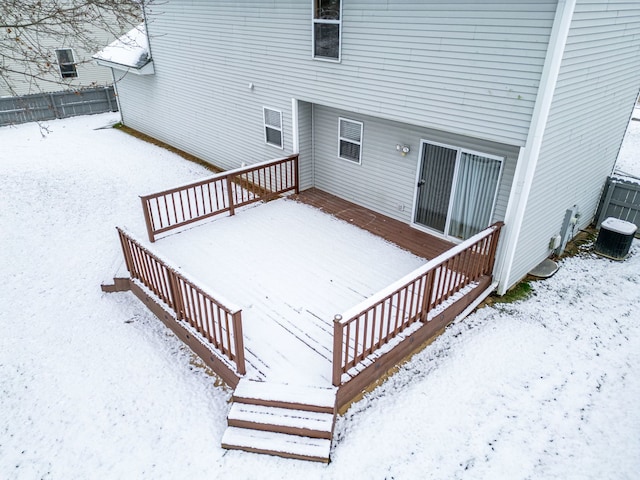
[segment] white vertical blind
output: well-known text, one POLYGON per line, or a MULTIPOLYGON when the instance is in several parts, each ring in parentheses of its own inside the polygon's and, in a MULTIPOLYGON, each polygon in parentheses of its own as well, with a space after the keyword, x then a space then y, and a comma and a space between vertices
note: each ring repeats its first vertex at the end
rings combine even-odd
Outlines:
POLYGON ((468 238, 487 227, 490 223, 500 171, 501 161, 465 152, 461 152, 458 169, 456 188, 454 193, 449 230, 449 235, 463 239, 468 238))

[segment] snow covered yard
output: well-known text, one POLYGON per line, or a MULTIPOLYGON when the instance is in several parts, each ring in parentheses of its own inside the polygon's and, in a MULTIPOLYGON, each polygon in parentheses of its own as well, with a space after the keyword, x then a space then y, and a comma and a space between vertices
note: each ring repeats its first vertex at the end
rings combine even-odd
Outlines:
MULTIPOLYGON (((138 195, 209 175, 204 169, 112 129, 97 129, 116 117, 106 114, 50 122, 51 133, 42 139, 36 124, 0 128, 0 231, 2 286, 0 318, 0 477, 12 479, 135 478, 552 478, 636 478, 640 467, 640 242, 634 241, 631 258, 619 264, 587 253, 564 261, 555 277, 533 284, 534 295, 526 301, 481 309, 461 323, 453 325, 437 341, 406 364, 388 382, 353 406, 337 423, 332 462, 327 466, 220 449, 230 394, 192 362, 188 351, 130 294, 101 294, 99 284, 113 274, 121 258, 114 225, 125 225, 142 237, 144 230, 138 195)), ((640 173, 637 160, 625 166, 627 173, 640 173)), ((638 158, 640 147, 634 145, 630 158, 638 158)))

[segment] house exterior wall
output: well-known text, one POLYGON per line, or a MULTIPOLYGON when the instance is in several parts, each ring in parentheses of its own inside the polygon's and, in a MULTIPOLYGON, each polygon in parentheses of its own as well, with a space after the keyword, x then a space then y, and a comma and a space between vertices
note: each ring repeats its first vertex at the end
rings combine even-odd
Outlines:
MULTIPOLYGON (((62 41, 48 37, 42 37, 39 41, 43 49, 49 52, 49 57, 53 65, 51 73, 44 75, 38 73, 38 79, 17 73, 8 75, 10 84, 5 83, 0 77, 0 97, 11 97, 45 92, 55 92, 86 87, 101 86, 107 86, 112 84, 112 77, 110 71, 95 64, 91 59, 94 52, 88 52, 77 45, 71 37, 62 41), (74 78, 62 78, 58 67, 55 49, 73 49, 74 58, 77 63, 76 68, 78 76, 74 78)), ((114 40, 113 36, 105 32, 95 31, 96 45, 105 45, 114 40)), ((22 72, 26 69, 23 63, 13 61, 9 58, 3 58, 2 61, 5 67, 22 72)), ((34 67, 34 73, 38 68, 34 67)))
POLYGON ((520 145, 525 142, 557 0, 518 0, 496 4, 477 1, 378 2, 359 0, 344 1, 342 13, 342 58, 340 63, 312 59, 312 0, 290 0, 286 2, 188 2, 184 0, 168 0, 148 12, 148 29, 155 69, 154 78, 124 77, 118 86, 124 123, 227 169, 292 152, 291 98, 367 115, 511 145, 520 145), (284 152, 263 144, 262 106, 282 110, 284 123, 284 152))
POLYGON ((314 174, 315 186, 325 191, 406 223, 410 223, 416 190, 416 176, 421 154, 421 140, 429 141, 467 149, 504 158, 503 168, 493 221, 503 220, 520 147, 510 146, 392 121, 318 105, 313 105, 313 120, 315 140, 314 161, 314 174), (338 157, 338 121, 339 117, 363 123, 362 154, 361 165, 338 157), (411 150, 405 157, 396 150, 396 144, 409 145, 411 150))
POLYGON ((578 0, 565 49, 538 162, 517 246, 514 264, 508 284, 516 282, 538 263, 550 255, 549 242, 552 236, 559 234, 566 210, 576 204, 581 215, 575 233, 592 222, 606 178, 613 169, 640 86, 640 3, 633 0, 611 2, 578 0))

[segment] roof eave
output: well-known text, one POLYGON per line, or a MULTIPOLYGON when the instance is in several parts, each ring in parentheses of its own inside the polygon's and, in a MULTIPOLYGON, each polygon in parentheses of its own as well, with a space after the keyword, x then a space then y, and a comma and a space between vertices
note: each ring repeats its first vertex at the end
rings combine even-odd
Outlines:
POLYGON ((94 59, 98 65, 107 67, 122 71, 129 72, 138 75, 151 75, 155 73, 154 65, 152 60, 150 60, 143 65, 139 67, 128 65, 121 64, 114 62, 94 57, 94 59))

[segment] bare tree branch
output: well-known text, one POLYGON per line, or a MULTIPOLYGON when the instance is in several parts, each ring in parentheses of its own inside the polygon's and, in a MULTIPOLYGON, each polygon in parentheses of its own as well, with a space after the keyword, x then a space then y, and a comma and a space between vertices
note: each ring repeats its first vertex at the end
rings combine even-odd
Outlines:
POLYGON ((86 53, 86 58, 82 57, 74 59, 79 66, 88 59, 91 55, 130 29, 142 20, 143 6, 152 0, 1 0, 0 5, 0 85, 13 94, 26 84, 33 86, 33 90, 38 90, 38 84, 57 83, 65 87, 67 83, 61 76, 55 50, 60 47, 69 48, 86 53))

